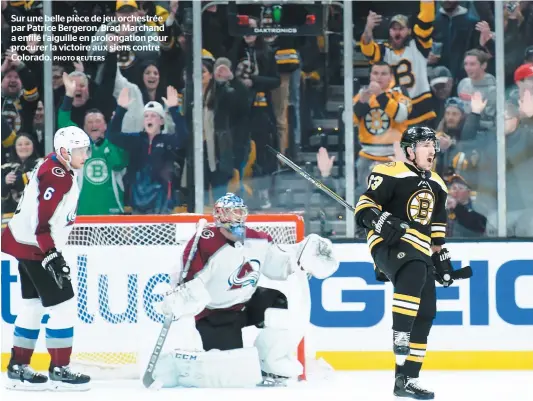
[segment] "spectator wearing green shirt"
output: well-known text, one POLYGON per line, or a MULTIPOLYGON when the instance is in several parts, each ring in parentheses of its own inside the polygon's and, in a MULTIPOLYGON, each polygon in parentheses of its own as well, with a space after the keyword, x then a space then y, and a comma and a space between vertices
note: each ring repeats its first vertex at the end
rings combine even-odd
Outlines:
MULTIPOLYGON (((90 158, 85 163, 78 210, 77 215, 103 215, 124 213, 124 187, 122 179, 128 162, 128 156, 125 151, 111 143, 105 136, 107 125, 103 113, 97 109, 91 109, 86 112, 84 119, 84 130, 90 137, 92 141, 90 158)), ((58 112, 58 128, 75 125, 70 118, 73 97, 77 83, 64 73, 65 96, 58 112)))

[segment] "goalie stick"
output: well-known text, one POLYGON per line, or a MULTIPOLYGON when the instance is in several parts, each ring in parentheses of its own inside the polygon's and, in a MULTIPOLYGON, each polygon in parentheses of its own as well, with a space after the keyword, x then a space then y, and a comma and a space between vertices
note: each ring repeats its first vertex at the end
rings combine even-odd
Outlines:
MULTIPOLYGON (((173 320, 173 315, 171 314, 166 315, 159 335, 142 378, 143 385, 147 388, 157 388, 156 382, 153 376, 153 372, 155 368, 173 320)), ((207 219, 200 219, 197 226, 193 243, 185 265, 179 279, 177 286, 181 285, 189 270, 193 258, 196 252, 199 241, 203 230, 207 224, 207 219)))
MULTIPOLYGON (((277 159, 292 169, 301 176, 310 182, 316 187, 349 210, 355 214, 355 207, 346 202, 344 198, 343 198, 332 190, 319 180, 313 177, 291 160, 270 146, 266 145, 267 149, 276 156, 277 159)), ((472 271, 470 266, 464 266, 466 267, 451 272, 451 279, 455 280, 462 279, 466 279, 472 277, 472 271)), ((409 228, 405 223, 401 225, 406 227, 404 228, 409 228)), ((449 282, 450 276, 449 278, 444 280, 449 282)), ((445 274, 446 277, 449 274, 445 274)))

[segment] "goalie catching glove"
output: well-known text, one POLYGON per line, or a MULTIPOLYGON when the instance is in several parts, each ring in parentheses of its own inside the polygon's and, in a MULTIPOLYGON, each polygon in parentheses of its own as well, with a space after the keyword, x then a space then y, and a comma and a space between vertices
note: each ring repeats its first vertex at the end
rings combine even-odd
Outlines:
POLYGON ((339 266, 339 263, 334 255, 332 242, 328 239, 323 238, 315 234, 311 234, 305 238, 300 245, 296 257, 296 263, 298 267, 310 274, 315 278, 322 279, 329 277, 336 272, 339 266))

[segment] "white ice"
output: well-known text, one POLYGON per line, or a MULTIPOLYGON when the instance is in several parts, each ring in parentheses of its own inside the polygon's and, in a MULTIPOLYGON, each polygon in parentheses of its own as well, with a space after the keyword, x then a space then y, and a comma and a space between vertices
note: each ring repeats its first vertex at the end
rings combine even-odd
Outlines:
MULTIPOLYGON (((392 372, 388 371, 365 372, 360 370, 350 372, 334 372, 324 379, 318 379, 294 384, 286 388, 220 389, 165 389, 154 391, 145 389, 139 381, 94 381, 91 391, 81 393, 33 392, 8 391, 2 388, 0 400, 27 401, 147 401, 171 400, 176 401, 226 400, 231 401, 279 401, 284 400, 297 401, 301 399, 307 401, 384 401, 397 399, 392 395, 392 372)), ((435 401, 533 401, 533 371, 464 371, 422 371, 420 383, 436 392, 435 401)))

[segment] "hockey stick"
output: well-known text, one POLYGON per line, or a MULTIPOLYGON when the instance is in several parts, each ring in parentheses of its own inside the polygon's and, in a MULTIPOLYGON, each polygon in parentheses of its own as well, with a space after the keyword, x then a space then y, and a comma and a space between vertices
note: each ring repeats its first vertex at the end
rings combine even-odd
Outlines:
POLYGON ((276 158, 292 169, 297 173, 310 182, 316 187, 335 200, 346 208, 355 213, 355 208, 344 200, 341 196, 336 193, 320 181, 314 178, 304 170, 280 152, 276 151, 275 149, 268 145, 266 145, 268 150, 274 154, 276 158))
MULTIPOLYGON (((291 160, 270 146, 266 145, 267 149, 276 156, 276 158, 292 169, 297 173, 310 182, 316 187, 335 200, 349 210, 355 213, 355 208, 344 200, 341 196, 336 193, 320 181, 314 178, 291 160)), ((472 271, 470 266, 466 266, 458 270, 454 270, 449 278, 444 281, 463 279, 469 279, 472 275, 472 271)), ((409 228, 408 224, 402 223, 405 229, 409 228)), ((371 223, 375 226, 375 221, 371 223)))
MULTIPOLYGON (((173 321, 173 315, 172 313, 165 316, 164 322, 154 348, 150 357, 148 365, 143 375, 142 381, 144 386, 147 388, 158 389, 160 386, 153 377, 153 373, 167 337, 170 327, 173 321)), ((207 223, 207 219, 200 219, 198 223, 193 243, 183 270, 179 279, 178 286, 183 283, 183 281, 187 275, 193 258, 194 258, 201 235, 207 223)))

